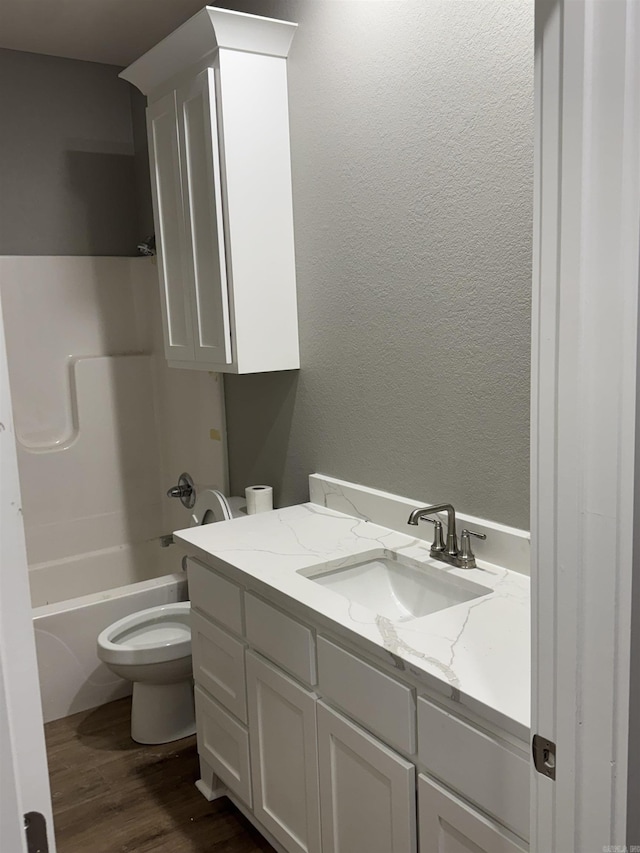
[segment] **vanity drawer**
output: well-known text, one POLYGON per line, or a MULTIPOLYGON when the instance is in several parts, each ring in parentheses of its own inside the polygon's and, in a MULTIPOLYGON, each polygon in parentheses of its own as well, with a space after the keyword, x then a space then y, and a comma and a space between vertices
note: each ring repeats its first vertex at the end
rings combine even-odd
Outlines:
POLYGON ((198 752, 228 788, 251 808, 252 802, 248 731, 200 688, 196 684, 195 691, 195 698, 198 752))
POLYGON ((252 594, 248 592, 245 596, 246 626, 247 641, 256 649, 306 683, 313 686, 316 682, 315 646, 313 635, 310 629, 274 608, 252 594))
POLYGON ((518 843, 504 827, 439 785, 433 780, 420 773, 418 780, 418 796, 420 853, 479 853, 527 853, 528 849, 524 842, 518 843))
POLYGON ((192 605, 234 632, 239 635, 243 635, 242 608, 242 591, 240 587, 193 559, 187 558, 187 568, 189 595, 192 605))
POLYGON ((322 637, 318 637, 318 678, 321 691, 324 696, 334 702, 388 744, 395 746, 407 754, 415 754, 415 702, 412 690, 322 637))
POLYGON ((192 609, 191 616, 193 669, 195 682, 203 687, 216 699, 243 722, 247 723, 245 672, 244 655, 244 645, 192 609))
POLYGON ((418 751, 420 760, 430 773, 477 805, 526 841, 529 835, 529 762, 517 749, 471 726, 421 697, 418 700, 418 751))

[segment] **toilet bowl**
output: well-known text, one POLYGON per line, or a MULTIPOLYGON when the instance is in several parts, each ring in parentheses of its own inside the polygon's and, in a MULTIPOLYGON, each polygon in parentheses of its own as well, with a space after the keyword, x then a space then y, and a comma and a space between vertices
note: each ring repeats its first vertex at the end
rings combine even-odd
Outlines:
POLYGON ((117 675, 133 682, 131 733, 133 740, 143 744, 166 743, 193 734, 195 730, 193 698, 191 647, 191 634, 189 622, 190 602, 179 602, 158 606, 137 612, 117 621, 100 633, 97 642, 98 657, 117 675))
MULTIPOLYGON (((195 721, 191 650, 190 601, 163 605, 136 612, 114 623, 100 633, 97 640, 97 654, 99 659, 117 675, 133 682, 131 732, 132 740, 144 744, 166 743, 195 734, 195 721)), ((240 499, 226 497, 216 490, 206 488, 198 496, 192 511, 191 526, 226 520, 244 514, 240 499)))

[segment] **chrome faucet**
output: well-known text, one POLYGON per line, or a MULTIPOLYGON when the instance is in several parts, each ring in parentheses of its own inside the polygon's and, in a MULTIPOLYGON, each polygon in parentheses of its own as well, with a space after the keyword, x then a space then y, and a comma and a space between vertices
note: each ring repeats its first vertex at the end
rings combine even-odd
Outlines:
POLYGON ((417 526, 420 520, 425 520, 434 524, 435 529, 434 538, 430 552, 431 557, 459 568, 476 568, 476 561, 470 543, 470 536, 474 536, 480 539, 486 539, 486 535, 465 529, 461 532, 461 548, 458 547, 455 510, 452 504, 443 503, 416 509, 409 515, 408 524, 417 526), (447 512, 447 530, 446 547, 443 540, 442 521, 428 517, 441 512, 447 512))

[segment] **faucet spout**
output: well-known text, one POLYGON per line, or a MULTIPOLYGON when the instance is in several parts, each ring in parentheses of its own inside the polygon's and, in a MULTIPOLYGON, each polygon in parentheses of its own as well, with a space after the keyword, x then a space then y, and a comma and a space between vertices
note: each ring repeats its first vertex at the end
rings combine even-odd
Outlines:
POLYGON ((456 523, 455 510, 452 504, 443 503, 413 510, 410 515, 407 523, 416 526, 422 518, 441 512, 447 512, 447 535, 446 554, 449 558, 454 559, 458 557, 459 553, 456 529, 456 523))

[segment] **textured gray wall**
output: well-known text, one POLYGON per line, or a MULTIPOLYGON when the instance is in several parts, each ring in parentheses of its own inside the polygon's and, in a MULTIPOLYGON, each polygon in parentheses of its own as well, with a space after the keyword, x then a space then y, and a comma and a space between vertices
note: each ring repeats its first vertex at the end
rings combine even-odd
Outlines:
POLYGON ((220 3, 230 8, 299 21, 289 64, 291 130, 302 369, 297 373, 225 377, 232 492, 239 493, 248 483, 273 482, 279 506, 306 499, 308 473, 317 471, 420 499, 452 501, 460 510, 528 529, 530 322, 533 145, 533 3, 528 0, 405 0, 401 2, 319 2, 300 4, 255 1, 220 3))
POLYGON ((153 217, 152 201, 146 120, 146 97, 131 85, 131 110, 136 178, 136 193, 139 231, 142 239, 154 234, 155 228, 153 217))
POLYGON ((0 254, 31 255, 134 255, 140 235, 137 220, 135 164, 131 116, 130 86, 117 78, 119 69, 113 66, 7 50, 0 51, 0 254))

